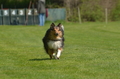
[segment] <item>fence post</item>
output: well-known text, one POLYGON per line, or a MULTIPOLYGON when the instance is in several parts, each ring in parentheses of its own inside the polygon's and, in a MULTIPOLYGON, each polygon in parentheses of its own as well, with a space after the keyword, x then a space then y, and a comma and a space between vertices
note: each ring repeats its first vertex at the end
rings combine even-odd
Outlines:
POLYGON ((3 17, 3 25, 10 25, 10 12, 9 14, 10 10, 9 9, 6 9, 2 10, 3 15, 2 13, 3 17))
POLYGON ((1 25, 3 25, 3 14, 2 16, 3 8, 3 4, 1 4, 1 25))
POLYGON ((108 22, 108 10, 109 9, 105 8, 105 19, 106 25, 108 22))
POLYGON ((81 16, 79 7, 78 6, 78 10, 79 22, 81 25, 81 16))

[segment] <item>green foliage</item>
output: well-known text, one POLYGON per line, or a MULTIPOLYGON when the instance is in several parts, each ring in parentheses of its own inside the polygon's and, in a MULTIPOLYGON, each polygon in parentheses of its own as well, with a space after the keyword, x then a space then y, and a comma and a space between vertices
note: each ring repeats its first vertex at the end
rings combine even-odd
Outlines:
POLYGON ((78 16, 71 16, 67 18, 68 21, 73 22, 78 22, 78 16))
POLYGON ((120 1, 119 1, 116 6, 111 12, 111 19, 114 21, 120 21, 120 1))
MULTIPOLYGON (((34 4, 36 8, 36 4, 35 4, 37 0, 5 0, 0 0, 0 4, 3 4, 4 8, 28 8, 29 4, 30 1, 32 1, 34 4)), ((63 7, 63 1, 59 0, 55 1, 57 0, 46 0, 46 7, 51 8, 56 8, 63 7)))
MULTIPOLYGON (((78 18, 79 20, 78 15, 78 9, 76 8, 71 8, 70 11, 70 15, 69 16, 67 15, 68 16, 67 19, 68 21, 73 22, 78 22, 78 18)), ((68 14, 68 13, 67 12, 67 14, 68 14)))
MULTIPOLYGON (((6 1, 1 0, 0 3, 1 4, 3 4, 3 8, 28 8, 28 7, 30 0, 4 0, 6 1)), ((31 0, 31 1, 32 1, 33 0, 31 0)))
POLYGON ((63 1, 61 0, 56 0, 58 1, 54 0, 46 0, 46 7, 51 8, 58 8, 63 7, 63 1))
POLYGON ((89 23, 86 22, 81 24, 77 23, 63 23, 63 24, 65 28, 65 46, 60 60, 49 60, 49 57, 45 52, 43 48, 42 39, 46 31, 50 26, 51 23, 46 23, 45 26, 41 27, 37 26, 20 26, 22 25, 16 26, 9 26, 3 25, 5 26, 0 26, 0 79, 120 79, 120 35, 120 26, 120 22, 116 22, 108 23, 107 25, 104 23, 99 22, 89 23))
POLYGON ((82 20, 85 21, 103 21, 104 19, 104 14, 103 9, 99 6, 101 5, 93 4, 95 5, 90 4, 92 5, 88 4, 90 5, 84 4, 81 6, 81 12, 82 20))

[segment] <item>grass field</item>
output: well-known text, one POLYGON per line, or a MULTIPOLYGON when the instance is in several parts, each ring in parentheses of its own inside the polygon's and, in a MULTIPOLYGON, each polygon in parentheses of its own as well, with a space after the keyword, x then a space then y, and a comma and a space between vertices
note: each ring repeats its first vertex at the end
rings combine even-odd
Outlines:
POLYGON ((0 79, 120 79, 120 22, 112 22, 107 24, 99 22, 95 22, 97 23, 85 23, 81 24, 75 23, 63 23, 65 28, 65 47, 60 60, 49 60, 49 57, 45 52, 43 48, 42 39, 45 33, 45 32, 49 27, 50 23, 47 23, 44 27, 34 26, 11 26, 3 25, 5 26, 0 26, 0 79))

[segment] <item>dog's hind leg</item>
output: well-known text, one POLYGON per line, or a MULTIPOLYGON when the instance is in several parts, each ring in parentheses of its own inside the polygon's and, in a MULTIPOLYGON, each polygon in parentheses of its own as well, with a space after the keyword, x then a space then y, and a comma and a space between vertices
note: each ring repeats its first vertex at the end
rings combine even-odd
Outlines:
POLYGON ((48 55, 50 56, 50 59, 52 59, 52 55, 48 55))
POLYGON ((51 60, 53 56, 53 51, 54 50, 50 49, 49 48, 48 53, 50 57, 51 60))

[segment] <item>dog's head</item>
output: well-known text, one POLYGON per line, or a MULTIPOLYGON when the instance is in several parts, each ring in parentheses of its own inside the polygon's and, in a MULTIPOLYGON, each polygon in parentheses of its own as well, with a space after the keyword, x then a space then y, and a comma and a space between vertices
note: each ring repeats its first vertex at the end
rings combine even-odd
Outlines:
POLYGON ((63 37, 64 33, 64 28, 62 24, 60 22, 56 27, 54 23, 52 23, 50 27, 50 37, 53 39, 61 39, 63 37))

